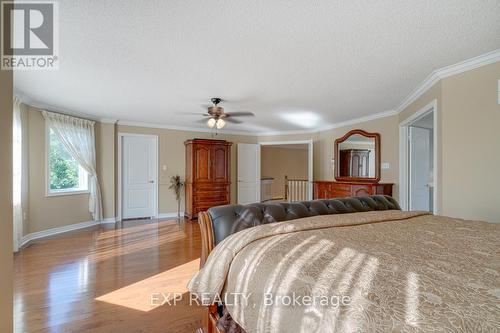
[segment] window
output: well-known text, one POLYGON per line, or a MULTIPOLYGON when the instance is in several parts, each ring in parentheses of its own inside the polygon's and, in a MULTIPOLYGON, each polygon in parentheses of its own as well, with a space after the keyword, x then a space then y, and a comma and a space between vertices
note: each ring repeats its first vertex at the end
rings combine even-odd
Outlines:
POLYGON ((47 131, 47 195, 60 195, 82 193, 88 192, 88 174, 79 164, 75 159, 73 159, 61 141, 57 137, 52 129, 48 128, 47 131))

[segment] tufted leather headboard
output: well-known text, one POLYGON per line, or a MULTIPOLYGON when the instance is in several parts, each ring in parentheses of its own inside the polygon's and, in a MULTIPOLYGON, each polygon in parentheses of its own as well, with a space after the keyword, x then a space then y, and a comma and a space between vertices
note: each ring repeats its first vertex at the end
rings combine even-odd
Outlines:
POLYGON ((213 231, 213 247, 230 235, 244 229, 263 224, 290 220, 318 215, 352 213, 379 210, 401 210, 400 206, 394 198, 388 196, 378 195, 364 197, 356 197, 337 199, 321 200, 287 203, 258 203, 246 205, 232 205, 218 206, 208 209, 208 214, 211 221, 211 228, 213 231))

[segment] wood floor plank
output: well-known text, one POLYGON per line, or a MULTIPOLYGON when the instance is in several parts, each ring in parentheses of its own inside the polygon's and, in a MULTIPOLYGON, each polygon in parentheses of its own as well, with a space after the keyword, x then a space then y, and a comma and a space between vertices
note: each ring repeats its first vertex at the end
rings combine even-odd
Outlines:
POLYGON ((145 220, 123 221, 116 225, 101 225, 35 241, 15 255, 15 283, 14 302, 15 332, 195 332, 201 325, 203 308, 189 303, 185 287, 188 280, 198 269, 201 242, 199 229, 196 223, 185 221, 145 220), (167 294, 184 295, 183 300, 174 305, 158 305, 167 294), (152 305, 152 294, 155 301, 152 305))

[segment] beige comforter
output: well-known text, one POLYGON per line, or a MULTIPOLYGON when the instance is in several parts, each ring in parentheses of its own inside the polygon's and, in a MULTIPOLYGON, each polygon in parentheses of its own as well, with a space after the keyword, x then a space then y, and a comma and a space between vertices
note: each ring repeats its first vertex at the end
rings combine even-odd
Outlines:
POLYGON ((226 306, 233 319, 248 332, 348 332, 435 331, 466 332, 497 331, 500 326, 500 225, 435 216, 417 212, 385 211, 336 215, 326 215, 264 225, 241 231, 227 238, 213 250, 204 268, 189 281, 188 290, 204 298, 205 302, 217 300, 218 294, 225 298, 226 306))

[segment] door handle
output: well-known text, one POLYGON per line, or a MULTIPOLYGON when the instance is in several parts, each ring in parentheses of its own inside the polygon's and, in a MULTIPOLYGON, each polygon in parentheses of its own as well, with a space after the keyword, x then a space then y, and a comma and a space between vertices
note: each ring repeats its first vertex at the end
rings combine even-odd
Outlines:
POLYGON ((149 183, 154 183, 154 181, 152 180, 150 180, 149 183))

